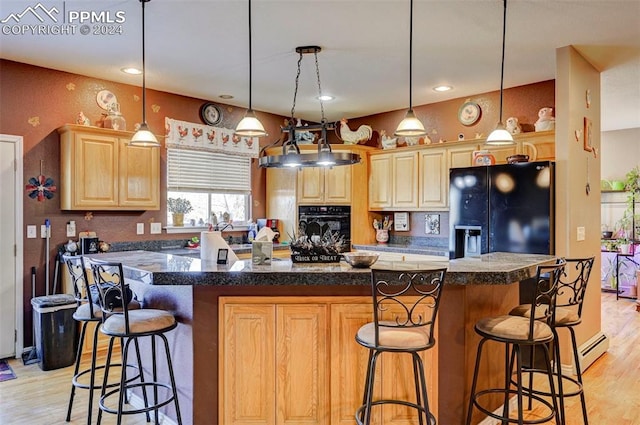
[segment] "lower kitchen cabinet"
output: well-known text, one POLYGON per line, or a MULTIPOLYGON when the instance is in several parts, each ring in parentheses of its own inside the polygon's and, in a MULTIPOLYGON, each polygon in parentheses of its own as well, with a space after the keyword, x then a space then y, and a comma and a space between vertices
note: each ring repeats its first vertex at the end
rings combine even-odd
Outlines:
MULTIPOLYGON (((355 412, 362 400, 369 351, 356 343, 354 337, 360 326, 372 320, 371 297, 309 297, 302 303, 298 297, 220 297, 220 318, 221 322, 219 366, 220 422, 226 425, 259 424, 308 424, 353 425, 355 412)), ((415 392, 410 355, 383 355, 380 359, 376 381, 376 398, 382 397, 415 400, 415 392)), ((373 424, 406 425, 416 423, 416 413, 404 406, 386 406, 375 409, 373 424)), ((431 405, 435 415, 437 407, 436 380, 437 351, 433 349, 423 353, 431 405)))

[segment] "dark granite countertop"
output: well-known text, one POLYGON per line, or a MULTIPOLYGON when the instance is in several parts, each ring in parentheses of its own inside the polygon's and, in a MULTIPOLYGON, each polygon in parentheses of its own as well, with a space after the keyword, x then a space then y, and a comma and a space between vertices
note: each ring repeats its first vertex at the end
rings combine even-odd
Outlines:
POLYGON ((363 245, 355 244, 351 246, 355 249, 360 250, 390 252, 410 254, 429 255, 442 256, 448 258, 449 256, 449 252, 448 248, 432 247, 419 245, 399 244, 393 244, 381 244, 363 245))
MULTIPOLYGON (((162 248, 159 250, 153 252, 157 252, 165 254, 184 256, 196 258, 200 258, 200 248, 191 248, 185 247, 183 248, 162 248)), ((251 253, 252 248, 252 244, 233 244, 229 247, 237 254, 247 253, 251 253)), ((291 247, 287 244, 274 243, 273 250, 287 250, 291 247)))
MULTIPOLYGON (((125 270, 125 277, 156 285, 243 285, 247 286, 264 285, 370 285, 370 270, 354 268, 344 262, 324 264, 298 264, 286 259, 274 259, 271 265, 253 265, 251 260, 241 260, 229 265, 218 265, 213 262, 183 256, 145 251, 128 251, 89 255, 96 260, 122 262, 125 270)), ((509 284, 534 276, 537 265, 548 263, 555 260, 555 256, 531 254, 491 253, 483 255, 479 258, 467 258, 439 261, 428 258, 424 261, 389 261, 384 259, 384 255, 371 267, 376 268, 411 269, 440 267, 447 267, 446 284, 467 284, 494 285, 509 284)))

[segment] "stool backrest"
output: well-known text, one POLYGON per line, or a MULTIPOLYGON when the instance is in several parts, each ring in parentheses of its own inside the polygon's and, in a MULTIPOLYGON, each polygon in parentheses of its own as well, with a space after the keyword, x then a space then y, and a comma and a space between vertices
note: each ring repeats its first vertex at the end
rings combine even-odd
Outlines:
POLYGON ((531 339, 534 334, 535 321, 540 320, 550 325, 555 322, 556 303, 560 278, 564 270, 566 263, 563 259, 559 259, 555 265, 541 265, 537 267, 535 279, 535 293, 531 302, 531 311, 536 313, 530 314, 529 333, 531 339))
POLYGON ((566 263, 566 267, 560 279, 558 287, 558 297, 556 307, 569 308, 575 308, 579 318, 581 317, 584 298, 594 261, 594 256, 586 258, 577 258, 565 259, 566 263))
POLYGON ((95 306, 91 299, 92 287, 93 283, 92 279, 88 276, 84 260, 82 256, 75 256, 71 257, 68 257, 65 262, 71 279, 75 298, 79 306, 85 303, 89 304, 90 317, 93 318, 97 317, 94 310, 95 306))
POLYGON ((93 279, 99 295, 100 305, 105 317, 115 313, 124 315, 126 333, 129 333, 129 321, 128 304, 131 300, 132 296, 129 287, 125 284, 122 263, 112 262, 93 261, 92 259, 87 259, 92 271, 93 279))
POLYGON ((381 323, 387 328, 405 328, 428 327, 426 331, 429 337, 429 347, 435 343, 433 336, 435 323, 441 297, 446 271, 446 267, 437 269, 415 270, 400 270, 372 269, 372 288, 374 312, 375 334, 375 344, 379 346, 379 328, 381 323))

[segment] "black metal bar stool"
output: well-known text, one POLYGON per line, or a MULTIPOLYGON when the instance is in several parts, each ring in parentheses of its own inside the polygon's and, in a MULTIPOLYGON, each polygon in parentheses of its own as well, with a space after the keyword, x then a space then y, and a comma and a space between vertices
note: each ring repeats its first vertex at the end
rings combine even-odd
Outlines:
POLYGON ((102 312, 108 314, 101 327, 101 332, 110 337, 103 383, 107 384, 114 339, 123 339, 122 353, 123 363, 128 357, 130 343, 134 342, 138 363, 142 364, 138 343, 139 338, 150 337, 152 381, 145 381, 144 370, 140 369, 139 382, 132 383, 127 378, 126 368, 121 368, 120 382, 117 388, 107 391, 106 385, 102 385, 102 391, 99 403, 98 422, 100 425, 103 411, 117 415, 117 424, 121 424, 123 415, 145 413, 149 422, 149 412, 154 411, 155 424, 159 423, 158 413, 160 408, 173 402, 177 417, 177 423, 181 425, 182 423, 169 345, 165 333, 177 328, 177 323, 173 314, 165 310, 147 309, 130 310, 126 307, 130 291, 124 279, 122 263, 100 262, 88 259, 93 273, 93 277, 100 294, 102 312), (158 382, 156 350, 156 336, 163 341, 170 383, 158 382), (140 408, 124 409, 126 392, 137 388, 141 389, 145 405, 140 408), (111 407, 107 405, 108 398, 117 394, 117 407, 111 407), (146 388, 153 390, 153 398, 150 404, 146 388), (159 392, 162 388, 168 395, 162 399, 159 398, 159 392), (120 312, 117 300, 123 307, 120 312))
POLYGON ((427 388, 423 363, 419 353, 435 346, 434 327, 445 278, 446 268, 426 270, 394 270, 372 269, 373 321, 362 326, 358 331, 355 338, 359 344, 369 349, 369 359, 364 389, 363 404, 357 409, 355 417, 359 425, 370 423, 373 406, 388 404, 404 405, 417 410, 420 425, 435 424, 436 420, 429 407, 427 388), (373 401, 373 391, 377 359, 383 352, 398 353, 407 353, 412 356, 416 401, 382 399, 373 401))
MULTIPOLYGON (((78 306, 72 317, 81 324, 81 329, 74 370, 71 389, 66 418, 67 423, 71 420, 72 411, 76 388, 89 390, 88 399, 87 424, 91 425, 93 402, 93 390, 102 388, 102 383, 95 384, 96 371, 106 367, 102 365, 96 366, 96 360, 98 341, 98 331, 103 318, 102 310, 92 297, 92 284, 87 274, 83 258, 79 256, 69 257, 65 262, 70 275, 75 298, 78 306), (81 371, 80 366, 82 360, 83 346, 87 328, 90 323, 95 323, 91 353, 91 360, 90 367, 81 371), (89 373, 89 381, 85 383, 85 377, 89 373)), ((129 309, 139 308, 139 303, 133 299, 129 305, 129 309)), ((107 387, 114 387, 120 383, 115 382, 107 385, 107 387)), ((112 366, 121 366, 121 364, 115 364, 112 366)))
POLYGON ((554 333, 550 324, 554 321, 557 292, 560 277, 565 267, 564 261, 560 260, 556 265, 538 266, 535 278, 535 289, 531 303, 526 305, 532 310, 538 318, 509 315, 480 319, 475 326, 475 330, 481 337, 478 347, 469 403, 466 424, 471 425, 472 416, 474 407, 489 416, 504 423, 536 424, 550 421, 555 418, 557 424, 560 418, 553 378, 553 373, 548 344, 554 340, 554 333), (505 374, 504 387, 484 389, 480 391, 476 391, 478 377, 484 344, 488 341, 503 343, 505 347, 505 374), (523 389, 522 373, 528 371, 523 365, 522 347, 527 348, 540 348, 544 355, 545 369, 548 380, 551 402, 536 394, 526 393, 523 389), (524 419, 523 395, 528 395, 547 409, 548 415, 530 419, 524 419), (501 395, 503 406, 502 415, 495 413, 487 404, 492 396, 501 395), (510 399, 513 395, 517 396, 517 419, 510 416, 510 399), (515 368, 515 389, 511 386, 514 364, 515 368))
MULTIPOLYGON (((554 336, 554 358, 555 374, 558 385, 558 397, 562 424, 566 424, 566 415, 564 409, 564 401, 566 397, 580 396, 584 424, 588 425, 588 420, 579 355, 574 327, 580 324, 584 299, 594 260, 594 256, 586 258, 580 258, 566 259, 566 267, 558 283, 555 317, 551 325, 554 336), (557 330, 560 328, 567 328, 570 334, 576 374, 576 378, 562 373, 562 364, 560 354, 560 349, 557 330), (565 382, 573 389, 567 390, 565 382)), ((527 317, 531 315, 530 305, 519 305, 510 312, 511 315, 527 317)), ((533 394, 550 396, 549 392, 533 389, 527 389, 533 394)))

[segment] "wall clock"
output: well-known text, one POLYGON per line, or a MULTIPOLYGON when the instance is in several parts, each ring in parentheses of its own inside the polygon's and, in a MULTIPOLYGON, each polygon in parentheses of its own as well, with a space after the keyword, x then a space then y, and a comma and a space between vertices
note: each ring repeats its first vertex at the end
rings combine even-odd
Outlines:
POLYGON ((460 123, 466 126, 472 125, 478 121, 481 114, 481 110, 479 105, 475 102, 467 101, 459 108, 458 115, 458 119, 460 123))
POLYGON ((201 106, 200 111, 200 117, 205 124, 211 125, 215 125, 219 124, 222 120, 222 110, 215 104, 210 102, 206 102, 201 106))

